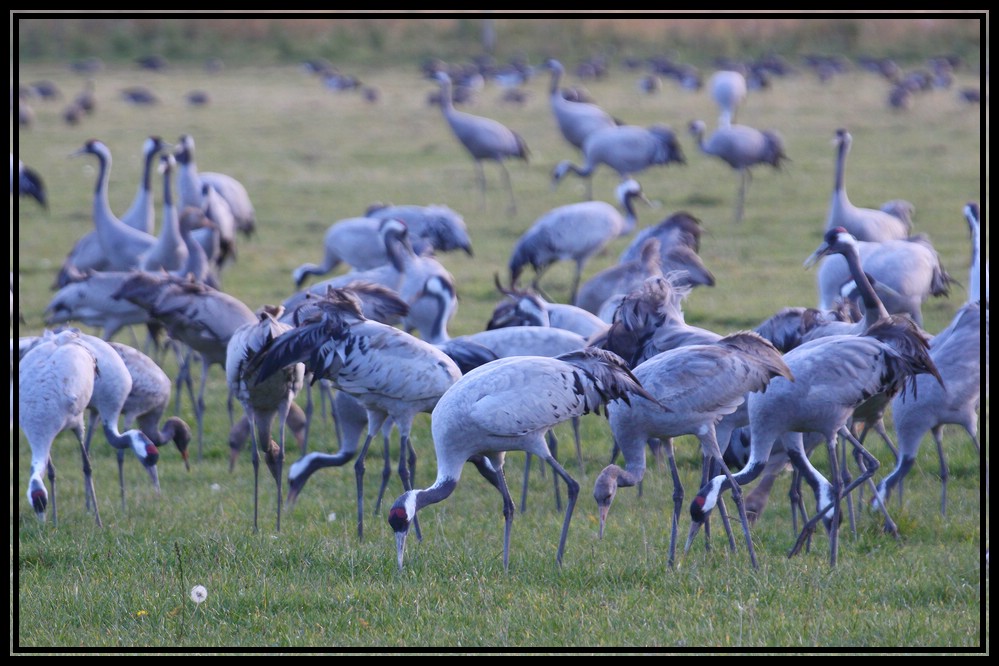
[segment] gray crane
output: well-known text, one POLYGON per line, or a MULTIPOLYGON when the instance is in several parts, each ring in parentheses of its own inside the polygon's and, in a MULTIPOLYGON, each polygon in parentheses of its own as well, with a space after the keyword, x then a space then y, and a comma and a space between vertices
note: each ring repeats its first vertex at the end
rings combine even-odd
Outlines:
MULTIPOLYGON (((186 469, 190 472, 189 453, 189 444, 192 438, 191 427, 179 416, 170 416, 160 425, 170 400, 172 388, 171 380, 154 360, 136 348, 119 342, 111 341, 110 345, 121 357, 132 379, 132 386, 121 412, 123 425, 127 427, 134 423, 153 443, 159 449, 172 440, 181 455, 186 469)), ((119 462, 125 453, 122 449, 119 454, 119 462)))
POLYGON ((77 322, 82 325, 100 328, 102 338, 109 340, 124 327, 139 324, 151 325, 152 319, 146 309, 133 303, 111 298, 119 288, 134 275, 134 271, 96 271, 84 274, 59 289, 49 302, 44 312, 45 324, 49 326, 77 322))
POLYGON ((970 201, 963 207, 963 214, 969 226, 972 245, 971 259, 969 269, 968 296, 968 302, 981 301, 981 285, 984 281, 986 295, 985 300, 986 308, 988 304, 988 288, 989 282, 988 271, 988 261, 985 262, 984 274, 982 274, 980 252, 980 211, 978 202, 970 201))
POLYGON ((895 202, 888 202, 887 207, 895 213, 877 209, 857 207, 848 199, 845 183, 845 168, 846 158, 852 143, 852 136, 846 129, 840 128, 835 132, 836 156, 834 186, 826 221, 826 230, 837 227, 845 227, 857 240, 878 242, 908 238, 913 226, 908 216, 899 217, 898 212, 903 210, 907 212, 911 211, 911 205, 906 202, 901 206, 895 202))
POLYGON ((108 186, 112 161, 111 152, 107 145, 95 138, 85 142, 83 147, 70 156, 94 155, 98 160, 99 168, 93 200, 93 220, 100 245, 107 260, 106 270, 128 270, 138 266, 139 258, 157 243, 157 237, 147 232, 128 226, 115 216, 110 207, 108 193, 108 186))
MULTIPOLYGON (((922 304, 931 297, 947 297, 952 280, 930 240, 925 234, 917 234, 908 238, 881 242, 865 241, 855 237, 857 250, 864 273, 868 275, 879 285, 875 290, 889 313, 907 313, 918 325, 922 325, 922 304)), ((831 309, 840 297, 844 284, 856 280, 844 258, 830 255, 823 260, 816 274, 820 309, 831 309)))
MULTIPOLYGON (((355 281, 375 283, 393 290, 408 306, 408 312, 403 316, 402 325, 407 332, 418 331, 421 337, 426 339, 429 331, 436 326, 435 320, 439 313, 436 303, 422 298, 423 289, 429 276, 436 276, 445 281, 454 282, 453 276, 435 257, 416 254, 409 239, 408 228, 401 220, 391 218, 382 222, 380 229, 388 262, 377 267, 363 271, 351 271, 314 284, 305 291, 301 291, 286 299, 283 304, 289 312, 293 310, 306 298, 307 291, 320 296, 326 295, 328 287, 342 288, 355 281)), ((457 306, 456 296, 453 307, 457 306)))
POLYGON ((463 250, 469 257, 474 255, 466 224, 463 217, 448 206, 435 204, 427 205, 396 205, 376 203, 369 206, 364 213, 365 217, 372 217, 382 219, 392 218, 401 220, 406 224, 415 252, 421 255, 431 253, 463 250))
POLYGON ((797 554, 820 519, 830 535, 830 565, 835 566, 837 560, 840 500, 856 487, 868 481, 879 465, 877 459, 867 451, 846 426, 858 406, 875 393, 895 394, 903 390, 917 374, 928 373, 943 382, 930 356, 927 336, 908 317, 893 315, 871 327, 862 335, 829 336, 805 343, 785 354, 783 358, 794 378, 794 382, 780 377, 773 379, 764 393, 751 393, 748 398, 751 448, 748 464, 730 478, 724 475, 715 476, 700 489, 690 506, 692 522, 685 549, 689 549, 695 535, 724 490, 747 484, 757 478, 766 465, 776 440, 781 439, 791 462, 813 489, 818 509, 804 526, 789 555, 797 554), (863 473, 847 486, 841 487, 841 475, 837 469, 836 436, 841 436, 851 442, 865 461, 863 473), (812 466, 805 451, 802 436, 803 432, 820 432, 824 438, 832 471, 829 480, 812 466))
MULTIPOLYGON (((255 382, 265 381, 271 374, 293 363, 303 362, 313 375, 313 383, 320 378, 329 379, 336 388, 354 396, 367 409, 368 429, 365 441, 354 465, 357 488, 357 521, 358 537, 363 540, 363 492, 364 460, 372 439, 389 418, 396 424, 400 438, 399 475, 406 490, 412 486, 407 460, 412 423, 418 413, 431 411, 441 396, 461 375, 460 369, 449 356, 436 347, 397 328, 365 319, 359 299, 344 289, 336 300, 329 298, 318 301, 319 315, 277 338, 250 369, 255 373, 255 382)), ((308 475, 296 482, 289 481, 289 504, 293 503, 308 475)), ((309 475, 316 470, 307 467, 309 475)))
MULTIPOLYGON (((565 71, 563 65, 557 59, 547 59, 543 66, 552 72, 549 90, 550 108, 560 132, 566 141, 582 152, 585 139, 593 131, 622 124, 607 112, 594 103, 582 101, 573 101, 566 98, 560 88, 560 83, 565 71)), ((592 199, 592 179, 586 178, 587 199, 592 199)))
POLYGON ((189 255, 189 249, 181 231, 179 213, 174 201, 172 181, 172 177, 176 164, 174 158, 171 154, 162 155, 160 169, 164 179, 163 222, 155 244, 138 257, 138 269, 148 271, 179 271, 186 265, 189 255))
POLYGON ((539 281, 546 270, 558 261, 571 260, 575 265, 569 296, 569 303, 576 306, 576 298, 583 271, 590 259, 600 253, 613 241, 634 231, 638 221, 633 200, 639 198, 645 200, 641 185, 631 178, 619 184, 614 194, 621 210, 604 201, 586 201, 558 206, 539 217, 520 237, 514 245, 509 262, 511 287, 515 288, 524 266, 531 265, 535 274, 531 287, 540 292, 539 281))
POLYGON ((627 125, 617 125, 596 130, 588 135, 583 144, 584 165, 578 167, 569 160, 560 161, 552 171, 553 184, 557 185, 569 172, 588 179, 602 163, 616 172, 621 180, 629 178, 653 166, 667 166, 672 163, 685 164, 685 158, 681 145, 672 129, 662 123, 646 127, 627 125))
POLYGON ((498 290, 505 296, 494 308, 485 329, 501 328, 511 326, 549 326, 568 330, 577 333, 586 339, 607 329, 608 324, 592 313, 577 306, 566 304, 549 302, 531 290, 508 289, 500 284, 497 275, 496 282, 498 290))
POLYGON ((629 400, 633 394, 654 401, 619 357, 603 350, 586 348, 555 357, 516 356, 487 363, 460 378, 439 400, 431 415, 431 426, 437 462, 437 479, 429 488, 406 490, 390 508, 388 521, 395 534, 398 566, 402 569, 408 530, 422 508, 445 500, 453 493, 465 462, 472 462, 480 472, 502 495, 505 522, 503 556, 504 569, 508 570, 511 527, 515 510, 504 476, 503 467, 506 452, 517 450, 540 456, 568 486, 568 499, 556 556, 557 563, 561 566, 570 524, 580 486, 558 462, 549 450, 544 435, 555 426, 571 417, 595 412, 613 400, 629 400))
POLYGON ((712 98, 719 108, 719 126, 724 127, 734 123, 739 106, 743 103, 747 95, 747 84, 746 79, 742 72, 731 70, 719 70, 712 74, 708 82, 708 88, 712 98))
POLYGON ((225 173, 199 171, 195 158, 195 143, 191 134, 183 134, 180 138, 175 150, 175 156, 180 167, 178 184, 181 206, 201 207, 204 197, 203 186, 208 185, 214 191, 218 193, 228 206, 238 230, 248 237, 253 235, 256 225, 256 217, 255 208, 246 188, 239 180, 225 173))
POLYGON ((56 496, 56 472, 52 460, 52 447, 57 436, 64 431, 71 431, 79 441, 87 500, 95 507, 94 516, 98 526, 102 525, 96 502, 90 457, 84 443, 86 427, 85 414, 93 393, 97 362, 92 352, 79 342, 75 333, 68 331, 50 337, 45 343, 37 344, 20 358, 18 368, 18 423, 28 440, 32 452, 27 497, 38 519, 44 521, 49 503, 51 503, 53 525, 58 523, 56 496), (46 488, 44 480, 46 474, 52 489, 51 496, 46 488))
MULTIPOLYGON (((427 281, 423 292, 430 303, 436 303, 435 327, 425 332, 424 339, 440 348, 451 356, 458 356, 466 346, 471 345, 471 351, 480 361, 483 354, 474 352, 482 346, 498 358, 527 355, 552 357, 583 348, 587 345, 587 339, 571 330, 530 325, 517 325, 491 329, 452 338, 447 330, 447 324, 454 312, 457 301, 453 283, 431 276, 427 281)), ((583 467, 580 432, 578 418, 573 417, 572 422, 578 462, 581 472, 583 467)), ((521 511, 526 509, 527 480, 531 460, 529 455, 525 462, 524 486, 521 502, 521 511)), ((553 431, 548 434, 548 442, 553 455, 558 455, 558 439, 553 431)), ((557 507, 561 504, 557 484, 555 490, 557 507)))
MULTIPOLYGON (((878 483, 875 502, 886 503, 894 486, 899 485, 901 497, 901 483, 914 464, 919 447, 926 432, 930 431, 936 443, 940 463, 941 493, 941 515, 946 515, 946 495, 949 473, 945 457, 942 438, 944 425, 950 424, 958 425, 968 433, 976 451, 980 453, 977 424, 982 380, 982 310, 979 302, 967 302, 955 315, 948 327, 930 341, 930 355, 944 383, 939 384, 921 375, 917 377, 912 395, 898 395, 892 401, 892 413, 897 435, 898 451, 896 467, 878 483)), ((988 373, 988 308, 984 310, 985 362, 985 378, 987 391, 988 373)), ((985 475, 988 480, 988 465, 985 461, 985 475)))
POLYGON ((100 338, 77 331, 79 343, 90 349, 97 361, 97 374, 95 375, 93 393, 88 407, 90 411, 90 424, 83 444, 88 451, 96 420, 100 419, 104 433, 109 444, 118 451, 120 492, 123 511, 125 507, 125 489, 121 463, 124 452, 129 449, 133 451, 149 475, 157 496, 160 492, 157 464, 159 457, 158 450, 150 438, 140 429, 130 428, 122 432, 120 428, 121 417, 133 388, 132 375, 122 356, 107 342, 100 338))
POLYGON ((696 217, 687 211, 677 211, 664 218, 657 224, 648 226, 638 231, 624 251, 619 255, 618 263, 623 263, 640 258, 642 247, 648 238, 654 236, 659 239, 661 252, 666 252, 673 247, 679 245, 685 245, 695 253, 699 252, 701 238, 703 230, 700 219, 696 217))
MULTIPOLYGON (((149 136, 144 140, 142 148, 142 171, 137 191, 127 211, 119 218, 121 222, 140 231, 152 235, 155 227, 155 211, 152 190, 152 174, 157 154, 170 147, 159 136, 149 136)), ((110 270, 108 259, 101 245, 96 229, 81 237, 67 255, 55 281, 55 287, 60 288, 88 270, 110 270)))
POLYGON ((44 182, 38 171, 27 165, 21 160, 17 159, 17 179, 15 184, 14 158, 11 152, 11 177, 10 190, 11 194, 17 193, 19 197, 25 197, 33 199, 44 208, 47 209, 47 194, 44 182))
POLYGON ((277 321, 284 308, 265 306, 256 312, 257 321, 241 325, 232 333, 227 344, 225 366, 227 382, 230 392, 239 400, 250 423, 250 430, 254 476, 254 532, 258 531, 259 449, 263 449, 265 462, 277 485, 277 505, 276 532, 281 530, 282 480, 285 451, 285 434, 287 417, 291 404, 304 382, 305 366, 300 362, 292 362, 278 369, 260 382, 253 375, 257 356, 265 354, 282 335, 293 330, 293 326, 277 321), (271 438, 271 429, 275 416, 278 420, 278 438, 276 445, 271 438))
POLYGON ((778 170, 788 158, 785 152, 783 138, 773 130, 760 130, 746 125, 736 124, 721 125, 705 139, 706 125, 702 120, 695 120, 690 123, 690 130, 703 153, 720 159, 738 172, 740 181, 735 210, 735 221, 740 222, 743 218, 745 195, 752 176, 751 167, 763 164, 778 170))
MULTIPOLYGON (((146 309, 151 318, 162 323, 171 338, 185 344, 200 355, 202 363, 200 388, 194 407, 198 424, 199 462, 203 457, 204 394, 210 367, 214 365, 225 367, 227 345, 233 333, 242 325, 257 321, 256 315, 248 306, 234 296, 202 284, 177 278, 166 274, 159 275, 136 271, 111 297, 115 299, 128 301, 146 309)), ((233 421, 231 394, 227 403, 231 425, 233 421)), ((178 377, 178 392, 182 377, 178 377)))
POLYGON ((480 201, 481 207, 485 207, 485 191, 486 187, 483 160, 494 160, 500 167, 509 196, 508 212, 512 215, 516 213, 516 203, 510 177, 504 161, 511 158, 529 161, 530 151, 523 137, 496 120, 456 110, 452 98, 452 84, 450 76, 445 71, 437 71, 433 77, 440 83, 442 112, 454 135, 474 160, 481 197, 480 201))
MULTIPOLYGON (((655 438, 664 441, 674 487, 674 506, 668 562, 672 566, 675 556, 677 534, 683 491, 673 454, 672 438, 684 435, 695 435, 700 440, 705 479, 713 465, 719 465, 727 478, 732 476, 723 460, 715 426, 723 416, 734 413, 750 392, 764 391, 774 376, 794 379, 776 347, 756 333, 744 331, 724 336, 714 343, 684 346, 657 354, 633 369, 634 376, 658 402, 650 405, 645 399, 636 398, 629 404, 617 401, 607 405, 607 414, 615 443, 624 455, 625 469, 612 463, 603 469, 595 482, 593 494, 599 509, 601 539, 609 509, 619 487, 635 486, 642 481, 645 469, 645 448, 648 441, 655 438)), ((755 569, 756 562, 741 496, 733 493, 740 512, 747 546, 755 569)))
POLYGON ((610 323, 610 318, 603 316, 605 304, 616 296, 626 294, 635 289, 647 278, 663 274, 661 262, 660 243, 657 238, 650 238, 646 242, 638 259, 614 265, 596 273, 583 283, 579 290, 576 301, 577 306, 599 316, 610 323))
POLYGON ((353 217, 339 220, 328 227, 323 240, 323 259, 321 264, 307 263, 300 265, 294 270, 292 275, 296 288, 300 288, 309 276, 319 276, 328 274, 342 264, 346 264, 353 271, 364 271, 374 269, 389 263, 390 259, 386 245, 386 233, 392 233, 399 223, 397 218, 353 217))

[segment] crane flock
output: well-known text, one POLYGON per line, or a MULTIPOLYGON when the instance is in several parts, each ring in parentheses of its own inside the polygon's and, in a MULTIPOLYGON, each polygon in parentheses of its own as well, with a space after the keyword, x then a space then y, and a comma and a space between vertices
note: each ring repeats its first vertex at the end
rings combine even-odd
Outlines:
MULTIPOLYGON (((177 415, 164 418, 172 384, 154 356, 110 340, 126 327, 140 323, 187 349, 176 383, 177 411, 185 382, 195 405, 199 462, 203 461, 205 397, 209 367, 224 367, 233 434, 232 397, 240 401, 253 451, 255 532, 258 518, 258 465, 261 450, 277 489, 276 531, 314 472, 354 460, 358 539, 364 539, 364 459, 376 435, 383 436, 385 460, 375 512, 390 481, 389 434, 398 429, 398 474, 403 490, 387 512, 401 570, 411 525, 420 539, 417 513, 452 496, 466 461, 501 493, 504 522, 502 566, 508 570, 514 508, 503 470, 507 451, 523 451, 546 462, 569 491, 555 558, 562 565, 580 485, 559 462, 553 427, 572 420, 583 473, 578 417, 605 409, 616 453, 624 454, 624 467, 607 464, 593 484, 601 538, 618 488, 642 483, 647 445, 662 442, 674 487, 668 562, 674 564, 683 493, 672 438, 694 434, 701 446, 702 484, 692 503, 685 553, 726 489, 734 496, 752 564, 758 566, 750 529, 766 499, 744 503, 742 487, 762 475, 767 491, 786 460, 813 489, 817 511, 804 524, 790 553, 798 552, 820 520, 829 534, 831 566, 837 564, 840 502, 868 483, 890 529, 889 496, 908 475, 925 432, 934 437, 940 463, 941 513, 945 515, 948 474, 941 434, 945 424, 960 425, 978 451, 982 330, 988 359, 987 260, 984 327, 981 322, 980 204, 970 200, 961 209, 973 237, 967 300, 945 330, 933 336, 921 329, 926 299, 949 296, 951 279, 926 233, 914 233, 914 205, 903 199, 889 199, 879 209, 855 207, 846 194, 845 165, 854 137, 844 128, 835 129, 834 187, 825 218, 825 241, 807 263, 817 263, 818 308, 785 309, 791 324, 777 345, 755 331, 717 332, 685 324, 680 304, 695 287, 716 284, 700 255, 702 222, 685 209, 640 229, 632 200, 645 197, 638 181, 655 166, 688 164, 679 138, 667 123, 627 124, 596 104, 574 100, 561 86, 566 68, 549 58, 548 109, 561 136, 584 160, 558 159, 548 173, 554 187, 570 172, 586 179, 586 200, 553 207, 539 216, 512 245, 503 300, 482 332, 452 337, 447 330, 461 290, 441 255, 458 249, 473 257, 472 241, 462 215, 446 206, 374 204, 358 216, 341 218, 327 227, 320 264, 303 263, 290 274, 296 292, 280 305, 255 309, 221 289, 218 270, 235 256, 235 232, 251 237, 257 232, 257 213, 242 182, 224 173, 197 170, 193 135, 183 133, 175 147, 154 135, 144 141, 138 191, 126 214, 116 217, 110 205, 111 148, 92 138, 71 155, 96 157, 98 167, 90 214, 94 228, 67 255, 53 285, 58 289, 46 310, 45 326, 76 324, 99 328, 99 338, 71 329, 47 332, 19 359, 18 422, 33 451, 27 498, 38 518, 56 517, 54 442, 61 431, 71 431, 80 443, 88 508, 101 526, 88 451, 96 417, 118 457, 121 500, 125 506, 124 453, 133 450, 159 492, 158 447, 173 440, 187 468, 192 429, 177 415), (290 411, 301 426, 296 396, 319 382, 330 392, 340 448, 334 455, 307 449, 310 413, 306 410, 301 454, 285 469, 285 430, 290 411), (429 415, 437 476, 430 487, 416 487, 413 426, 420 413, 429 415), (876 484, 872 480, 881 464, 862 444, 872 427, 892 446, 883 417, 889 412, 899 439, 895 467, 876 484), (567 302, 550 300, 538 284, 543 273, 560 259, 575 262, 567 302), (618 176, 617 205, 592 200, 591 179, 601 164, 618 176), (860 294, 861 319, 840 322, 832 312, 849 288, 860 294), (616 263, 583 279, 590 261, 629 239, 616 263), (851 481, 838 453, 839 440, 852 444, 862 473, 851 481), (162 222, 156 226, 153 169, 158 161, 163 179, 162 222), (808 456, 824 442, 832 471, 823 475, 808 456), (200 392, 194 398, 188 368, 195 359, 202 363, 200 392), (535 271, 529 291, 517 285, 527 265, 535 271), (303 290, 310 276, 336 275, 303 290), (863 421, 864 433, 855 437, 852 424, 863 421), (278 418, 277 441, 270 439, 273 419, 278 418), (376 285, 390 301, 362 285, 376 285)), ((713 75, 708 88, 720 114, 712 134, 699 119, 688 124, 699 151, 722 160, 740 176, 734 219, 741 221, 751 168, 762 163, 779 170, 789 160, 782 135, 734 122, 748 91, 744 74, 725 70, 713 75)), ((439 69, 433 73, 446 126, 473 161, 482 208, 486 202, 485 160, 498 164, 509 199, 509 216, 519 210, 505 161, 532 157, 524 136, 492 118, 457 110, 453 75, 439 69)), ((16 191, 12 153, 11 190, 48 208, 53 194, 36 171, 20 162, 16 191)))

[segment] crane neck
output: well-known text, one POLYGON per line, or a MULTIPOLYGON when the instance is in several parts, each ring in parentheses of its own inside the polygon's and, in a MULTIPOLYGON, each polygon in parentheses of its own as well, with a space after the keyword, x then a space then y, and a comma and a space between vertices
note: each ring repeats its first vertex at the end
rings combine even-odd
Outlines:
POLYGON ((869 325, 883 318, 887 318, 889 314, 883 303, 878 296, 873 286, 862 268, 859 252, 855 245, 850 245, 848 250, 843 253, 849 267, 851 275, 856 284, 865 308, 865 322, 869 325))

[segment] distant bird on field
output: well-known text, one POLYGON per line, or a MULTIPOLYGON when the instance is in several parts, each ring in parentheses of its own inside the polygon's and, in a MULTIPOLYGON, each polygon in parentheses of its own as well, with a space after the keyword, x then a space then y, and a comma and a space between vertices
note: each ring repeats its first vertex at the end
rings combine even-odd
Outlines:
POLYGON ((661 123, 646 128, 632 125, 619 125, 598 129, 589 134, 583 144, 584 163, 580 168, 567 159, 558 163, 551 174, 555 186, 570 172, 588 179, 602 163, 616 172, 621 180, 625 180, 653 166, 659 165, 666 166, 672 163, 685 164, 685 159, 681 145, 672 129, 661 123))
POLYGON ((430 417, 437 462, 437 479, 428 489, 407 490, 395 501, 389 512, 389 523, 395 532, 398 567, 402 569, 408 530, 422 508, 444 500, 453 493, 465 462, 472 462, 480 472, 502 495, 505 524, 503 552, 504 569, 508 569, 511 529, 515 508, 504 477, 503 467, 506 451, 519 450, 541 457, 568 486, 568 501, 555 560, 561 565, 579 485, 552 456, 544 437, 553 426, 572 417, 598 411, 601 406, 618 399, 628 401, 633 393, 654 401, 619 358, 606 351, 588 348, 555 357, 516 356, 487 363, 461 377, 440 399, 430 417), (523 390, 524 386, 533 387, 529 393, 523 390))
POLYGON ((751 168, 756 165, 766 164, 780 170, 782 162, 788 159, 784 151, 783 139, 775 132, 768 130, 763 131, 745 125, 733 124, 720 126, 705 139, 706 125, 702 120, 696 120, 690 123, 690 130, 696 139, 700 150, 706 154, 717 157, 725 162, 739 173, 740 183, 735 211, 735 222, 741 221, 743 214, 745 195, 751 176, 751 168))
POLYGON ((712 98, 719 107, 719 126, 722 127, 730 125, 735 122, 737 112, 747 95, 747 84, 745 76, 740 71, 728 70, 718 70, 710 77, 708 85, 712 98))
POLYGON ((459 111, 454 108, 451 95, 452 85, 450 76, 445 71, 437 71, 434 76, 441 86, 441 107, 444 116, 454 134, 474 160, 481 197, 481 206, 485 206, 485 177, 482 160, 494 160, 501 169, 510 200, 508 212, 513 215, 516 211, 516 203, 509 175, 503 160, 511 158, 528 160, 530 153, 528 146, 521 136, 496 120, 459 111))
POLYGON ((17 159, 17 179, 15 183, 15 169, 13 153, 11 153, 11 194, 17 193, 19 197, 28 197, 37 201, 43 208, 47 208, 47 197, 44 182, 39 173, 34 169, 24 164, 23 160, 17 159))
MULTIPOLYGON (((549 91, 550 107, 560 132, 567 142, 582 152, 585 139, 595 130, 621 124, 607 112, 595 104, 581 101, 571 101, 564 96, 560 86, 561 79, 564 74, 564 67, 558 60, 548 59, 544 65, 552 74, 549 91)), ((587 178, 587 198, 592 199, 591 180, 587 178)))

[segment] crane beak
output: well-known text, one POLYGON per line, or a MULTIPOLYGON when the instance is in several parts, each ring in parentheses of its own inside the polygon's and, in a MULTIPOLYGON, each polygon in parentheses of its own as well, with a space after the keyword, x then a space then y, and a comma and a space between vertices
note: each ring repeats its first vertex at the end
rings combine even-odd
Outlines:
POLYGON ((160 494, 160 487, 158 475, 158 467, 154 464, 152 465, 146 468, 146 469, 152 481, 155 492, 158 497, 160 494))
POLYGON ((828 253, 829 246, 827 243, 823 242, 803 263, 804 268, 809 268, 819 261, 823 257, 828 253))
POLYGON ((406 539, 408 534, 408 529, 400 532, 395 532, 396 545, 397 551, 397 562, 399 570, 402 571, 403 567, 404 556, 406 539))
POLYGON ((610 504, 598 506, 599 519, 599 523, 598 538, 602 540, 607 516, 609 514, 610 504))
POLYGON ((190 468, 189 455, 188 451, 186 448, 180 451, 182 456, 185 466, 187 472, 190 472, 191 466, 190 468))
POLYGON ((685 544, 684 549, 684 554, 687 553, 696 535, 700 529, 702 522, 692 522, 685 544))

